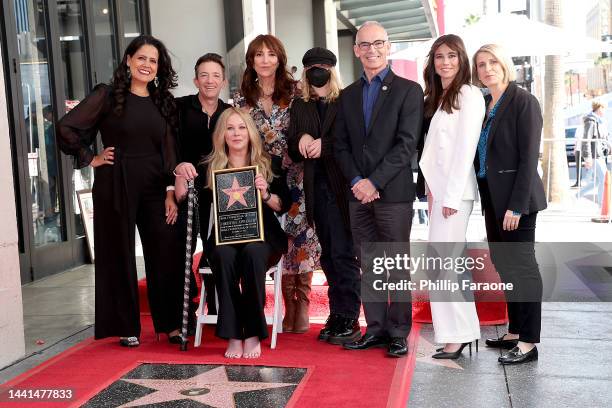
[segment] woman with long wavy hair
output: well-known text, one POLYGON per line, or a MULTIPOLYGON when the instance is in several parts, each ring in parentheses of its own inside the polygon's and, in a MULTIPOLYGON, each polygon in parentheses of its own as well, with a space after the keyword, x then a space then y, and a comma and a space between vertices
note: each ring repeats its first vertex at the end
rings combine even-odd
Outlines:
POLYGON ((243 75, 240 93, 234 96, 234 104, 248 112, 254 120, 263 142, 264 148, 271 156, 273 161, 278 161, 287 172, 287 181, 291 197, 290 209, 286 218, 285 230, 289 238, 289 250, 283 261, 284 268, 282 282, 285 307, 285 316, 283 323, 283 332, 304 333, 309 329, 309 318, 308 311, 313 271, 321 268, 319 260, 321 249, 315 232, 308 224, 305 207, 305 199, 303 186, 304 168, 303 163, 293 163, 287 152, 287 136, 290 119, 290 109, 297 92, 296 83, 287 68, 287 55, 283 45, 279 39, 271 35, 259 35, 249 44, 246 54, 246 68, 243 75))
POLYGON ((262 212, 265 241, 215 246, 215 238, 212 233, 204 247, 215 279, 219 301, 218 320, 216 328, 216 335, 229 341, 225 354, 226 358, 258 358, 261 353, 260 341, 268 337, 267 325, 264 312, 265 300, 265 276, 268 269, 275 264, 287 250, 287 237, 275 215, 286 212, 290 202, 285 173, 270 158, 264 150, 257 130, 250 116, 237 108, 228 108, 219 117, 213 136, 213 150, 205 162, 207 169, 207 187, 212 189, 212 177, 215 170, 253 166, 258 166, 258 173, 255 179, 255 185, 261 194, 263 207, 262 212))
MULTIPOLYGON (((468 223, 474 202, 478 195, 476 179, 473 169, 473 161, 485 112, 484 99, 479 89, 471 85, 470 61, 461 38, 451 33, 438 38, 432 45, 424 71, 425 93, 425 118, 431 120, 419 165, 425 180, 429 206, 429 241, 441 258, 462 256, 468 223)), ((466 345, 471 346, 471 342, 480 338, 479 321, 471 292, 458 294, 445 292, 439 294, 432 290, 430 294, 432 317, 436 342, 444 343, 444 347, 431 357, 438 359, 457 359, 466 345)), ((440 271, 444 275, 438 279, 456 282, 467 277, 461 269, 444 269, 440 271)))
POLYGON ((137 226, 141 238, 145 262, 148 296, 154 326, 156 333, 167 333, 171 343, 181 342, 178 334, 181 318, 181 298, 182 274, 179 269, 180 249, 177 243, 175 227, 177 208, 174 197, 172 171, 176 165, 175 128, 175 104, 169 89, 176 87, 176 74, 165 46, 155 37, 143 35, 134 39, 128 46, 110 84, 100 84, 75 108, 62 118, 58 125, 58 144, 63 152, 74 157, 75 169, 91 165, 95 170, 95 181, 93 185, 95 257, 95 339, 119 335, 121 346, 138 347, 141 333, 135 252, 135 230, 137 226), (92 149, 99 131, 104 148, 97 156, 92 149))

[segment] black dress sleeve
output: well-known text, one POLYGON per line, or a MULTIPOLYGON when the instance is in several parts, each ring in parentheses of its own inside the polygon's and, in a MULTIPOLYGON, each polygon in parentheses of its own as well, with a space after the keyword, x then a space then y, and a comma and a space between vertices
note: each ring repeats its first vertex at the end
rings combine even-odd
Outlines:
POLYGON ((94 153, 91 147, 95 140, 100 122, 108 112, 111 104, 111 88, 109 85, 101 84, 96 86, 92 92, 73 109, 62 118, 58 123, 56 132, 58 145, 61 151, 68 155, 73 156, 74 160, 74 167, 78 169, 85 167, 90 164, 94 157, 94 153))
POLYGON ((164 166, 164 176, 166 179, 166 186, 174 186, 175 181, 174 170, 177 165, 177 142, 174 130, 170 124, 166 120, 166 130, 162 142, 162 150, 164 166))
POLYGON ((270 184, 270 193, 275 194, 280 198, 281 202, 281 209, 276 213, 279 215, 286 213, 289 209, 291 205, 291 198, 289 190, 287 183, 287 174, 285 170, 283 170, 279 160, 274 160, 273 157, 272 166, 272 170, 275 176, 270 184))

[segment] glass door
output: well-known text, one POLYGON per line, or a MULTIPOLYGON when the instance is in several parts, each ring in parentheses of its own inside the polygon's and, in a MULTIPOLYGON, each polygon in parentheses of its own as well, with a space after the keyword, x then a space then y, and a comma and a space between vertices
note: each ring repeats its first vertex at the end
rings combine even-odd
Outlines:
MULTIPOLYGON (((65 0, 58 6, 57 13, 59 42, 61 58, 61 69, 63 85, 63 98, 64 102, 63 111, 60 115, 68 112, 73 108, 88 94, 90 87, 88 64, 86 52, 86 39, 84 33, 84 19, 81 0, 65 0)), ((93 168, 89 167, 71 171, 70 183, 72 187, 71 198, 72 215, 74 223, 74 239, 82 239, 85 234, 84 227, 77 199, 77 192, 81 190, 91 190, 93 183, 93 168)), ((82 243, 78 243, 76 250, 82 247, 82 243)))
POLYGON ((133 37, 145 31, 148 9, 146 0, 0 0, 0 32, 2 36, 10 114, 12 155, 18 216, 20 259, 23 283, 61 271, 84 262, 87 257, 83 225, 76 196, 76 191, 91 189, 93 182, 93 172, 91 168, 74 171, 70 158, 59 153, 54 132, 54 122, 79 103, 97 83, 108 83, 119 60, 122 50, 133 37))
POLYGON ((21 84, 23 122, 25 133, 25 145, 28 166, 27 197, 31 207, 31 231, 34 245, 38 247, 60 242, 64 239, 65 233, 62 215, 62 203, 59 199, 59 173, 58 160, 53 123, 53 100, 51 91, 47 28, 45 18, 45 6, 41 0, 14 0, 19 60, 18 68, 21 84))

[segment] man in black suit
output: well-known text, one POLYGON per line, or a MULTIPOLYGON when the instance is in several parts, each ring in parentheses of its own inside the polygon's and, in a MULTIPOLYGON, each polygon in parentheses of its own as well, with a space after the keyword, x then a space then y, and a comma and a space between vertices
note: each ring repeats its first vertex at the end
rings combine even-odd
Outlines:
MULTIPOLYGON (((366 22, 359 29, 354 47, 354 53, 361 61, 364 71, 361 78, 346 88, 340 98, 336 124, 335 154, 342 171, 351 186, 349 207, 353 237, 357 256, 362 258, 362 248, 367 254, 371 243, 409 243, 415 193, 410 162, 420 134, 423 116, 423 91, 417 83, 397 76, 393 73, 388 64, 390 45, 385 29, 378 22, 366 22)), ((407 351, 406 339, 411 329, 411 306, 408 296, 399 302, 396 293, 377 293, 377 299, 365 296, 363 303, 367 326, 366 333, 357 341, 344 344, 346 349, 357 350, 373 347, 388 347, 388 355, 397 357, 405 355, 407 351)), ((362 298, 365 290, 371 291, 371 260, 369 255, 362 260, 362 298)), ((390 247, 394 244, 387 244, 384 248, 387 256, 396 251, 390 247)), ((406 244, 402 252, 408 254, 410 248, 406 244)))

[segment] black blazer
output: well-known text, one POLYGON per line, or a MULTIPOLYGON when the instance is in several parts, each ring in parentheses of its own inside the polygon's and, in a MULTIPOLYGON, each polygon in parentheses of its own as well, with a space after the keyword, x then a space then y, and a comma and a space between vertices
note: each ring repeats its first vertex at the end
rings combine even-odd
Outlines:
MULTIPOLYGON (((378 188, 381 202, 414 202, 415 190, 411 166, 411 158, 415 151, 417 142, 420 136, 423 117, 423 90, 417 83, 397 76, 390 70, 385 78, 374 107, 368 129, 365 128, 363 109, 363 82, 361 78, 347 87, 339 98, 339 107, 336 122, 336 131, 335 156, 346 178, 350 182, 357 176, 370 179, 378 188)), ((349 191, 350 200, 355 200, 354 195, 349 191)))
MULTIPOLYGON (((506 89, 505 94, 492 122, 487 143, 486 166, 486 178, 491 197, 493 207, 497 218, 503 218, 507 210, 516 211, 526 215, 545 209, 547 206, 543 183, 537 171, 543 122, 541 110, 539 103, 533 95, 511 82, 506 89)), ((478 155, 476 153, 474 165, 477 174, 480 167, 478 155)), ((485 99, 487 107, 492 98, 489 94, 485 99)))
POLYGON ((324 120, 321 122, 318 111, 316 100, 311 99, 307 102, 300 98, 294 101, 291 108, 289 129, 287 133, 288 153, 294 162, 304 162, 304 172, 303 185, 305 197, 306 216, 309 224, 313 227, 314 201, 315 166, 319 160, 323 165, 330 187, 334 194, 343 219, 345 228, 350 231, 350 226, 346 190, 347 182, 338 164, 334 159, 333 150, 335 135, 335 122, 338 106, 337 101, 331 102, 327 104, 324 120), (321 139, 321 155, 319 159, 305 159, 299 151, 299 142, 302 136, 307 133, 315 139, 321 139))
MULTIPOLYGON (((280 224, 274 212, 266 203, 262 202, 262 210, 264 229, 264 236, 265 242, 271 246, 274 257, 279 254, 283 254, 287 252, 288 248, 288 241, 287 236, 280 224)), ((291 196, 286 181, 286 172, 282 170, 280 161, 273 158, 272 167, 275 176, 269 187, 270 193, 278 195, 282 203, 281 210, 276 214, 281 215, 287 212, 291 205, 291 196)), ((212 231, 205 248, 205 253, 210 254, 215 247, 214 224, 212 231)), ((210 195, 212 198, 212 191, 210 195)))

